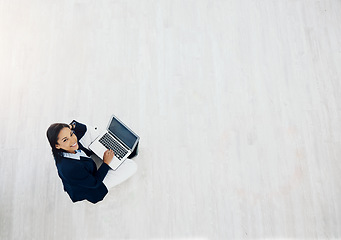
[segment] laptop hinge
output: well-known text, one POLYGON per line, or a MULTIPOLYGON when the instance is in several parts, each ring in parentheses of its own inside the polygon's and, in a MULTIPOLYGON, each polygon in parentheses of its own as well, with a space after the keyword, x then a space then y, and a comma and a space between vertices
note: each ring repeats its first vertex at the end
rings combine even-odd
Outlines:
POLYGON ((109 130, 108 129, 108 133, 113 137, 126 148, 129 150, 131 150, 126 144, 117 137, 109 130))

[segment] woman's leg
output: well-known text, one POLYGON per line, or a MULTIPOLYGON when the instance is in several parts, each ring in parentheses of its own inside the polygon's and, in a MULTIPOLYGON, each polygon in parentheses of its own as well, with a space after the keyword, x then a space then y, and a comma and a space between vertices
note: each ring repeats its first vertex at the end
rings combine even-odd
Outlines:
POLYGON ((127 159, 115 170, 116 171, 110 169, 107 174, 103 180, 104 185, 106 186, 108 190, 113 187, 123 182, 133 175, 137 170, 137 165, 133 160, 127 159))

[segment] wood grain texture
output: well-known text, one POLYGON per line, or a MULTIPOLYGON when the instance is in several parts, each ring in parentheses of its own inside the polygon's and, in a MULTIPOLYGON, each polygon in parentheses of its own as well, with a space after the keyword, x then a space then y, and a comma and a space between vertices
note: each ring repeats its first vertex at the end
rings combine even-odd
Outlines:
POLYGON ((0 5, 0 122, 0 239, 201 239, 272 239, 277 238, 322 239, 341 238, 341 85, 341 2, 337 0, 293 0, 289 1, 257 0, 137 1, 105 0, 101 1, 1 0, 0 5), (74 204, 63 191, 45 135, 48 126, 55 122, 69 122, 73 119, 104 128, 113 112, 141 136, 138 172, 130 179, 112 190, 103 201, 95 205, 85 202, 74 204))

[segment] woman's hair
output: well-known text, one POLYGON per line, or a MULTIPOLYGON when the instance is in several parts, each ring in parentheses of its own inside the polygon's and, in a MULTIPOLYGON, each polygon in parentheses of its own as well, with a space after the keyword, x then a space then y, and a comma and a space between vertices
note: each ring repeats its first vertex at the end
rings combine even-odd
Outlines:
POLYGON ((54 158, 57 162, 65 151, 61 149, 57 149, 55 145, 57 144, 58 136, 60 132, 63 128, 69 128, 71 127, 67 124, 63 123, 53 123, 48 129, 46 134, 49 142, 52 149, 52 153, 54 157, 54 158))

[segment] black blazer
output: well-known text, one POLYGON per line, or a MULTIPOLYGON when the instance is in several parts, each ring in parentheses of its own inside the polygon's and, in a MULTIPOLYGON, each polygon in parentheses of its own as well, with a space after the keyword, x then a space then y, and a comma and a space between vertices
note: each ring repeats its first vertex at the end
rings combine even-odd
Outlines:
MULTIPOLYGON (((66 191, 70 197, 73 202, 84 200, 88 200, 89 202, 96 203, 104 198, 108 191, 102 181, 110 168, 107 164, 103 163, 97 171, 96 165, 92 159, 88 157, 80 157, 80 160, 69 158, 64 156, 59 158, 56 162, 56 166, 58 171, 58 174, 61 179, 64 186, 64 191, 66 191)), ((86 134, 87 129, 86 125, 73 121, 72 124, 76 124, 74 130, 78 140, 79 148, 85 152, 89 156, 93 153, 82 146, 80 142, 81 138, 86 134)))

